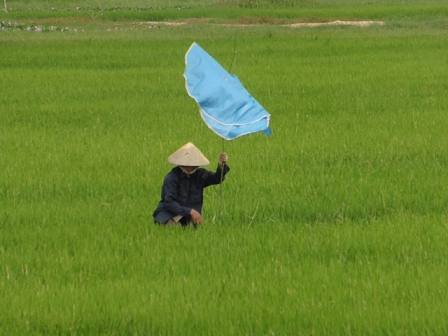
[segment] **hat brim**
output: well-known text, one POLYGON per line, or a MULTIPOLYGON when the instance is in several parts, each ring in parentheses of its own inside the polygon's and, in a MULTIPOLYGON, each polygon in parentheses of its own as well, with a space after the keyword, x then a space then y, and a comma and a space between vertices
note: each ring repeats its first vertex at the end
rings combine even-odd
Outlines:
POLYGON ((183 166, 202 166, 210 164, 209 160, 205 156, 193 143, 189 142, 180 148, 168 157, 168 162, 172 164, 183 166))

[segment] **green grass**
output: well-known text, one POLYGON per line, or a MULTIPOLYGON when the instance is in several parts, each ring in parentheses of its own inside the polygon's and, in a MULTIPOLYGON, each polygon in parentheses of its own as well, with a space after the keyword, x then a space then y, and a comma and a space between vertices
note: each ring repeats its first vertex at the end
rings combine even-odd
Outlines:
POLYGON ((385 1, 380 0, 361 3, 357 0, 321 1, 307 0, 303 1, 285 0, 276 1, 268 0, 203 1, 181 1, 177 0, 163 1, 130 0, 124 1, 89 1, 83 0, 74 2, 65 0, 48 2, 47 1, 7 1, 7 18, 18 19, 73 18, 104 20, 153 20, 157 21, 170 20, 181 20, 191 18, 207 18, 220 21, 227 20, 245 19, 258 20, 263 23, 270 22, 274 19, 279 22, 292 20, 305 21, 322 21, 338 19, 391 20, 410 18, 419 20, 426 19, 434 20, 448 15, 448 7, 445 0, 419 1, 403 1, 399 0, 385 1))
MULTIPOLYGON (((448 208, 447 88, 446 6, 441 2, 406 4, 413 15, 370 15, 386 22, 384 26, 293 28, 267 24, 241 27, 199 22, 178 26, 139 24, 129 10, 116 18, 68 17, 61 10, 51 17, 38 11, 13 11, 18 2, 10 2, 11 11, 0 15, 5 29, 0 30, 0 293, 0 333, 5 335, 106 334, 226 335, 230 334, 319 335, 446 335, 448 328, 446 321, 448 208), (223 142, 201 120, 195 102, 187 95, 183 76, 185 51, 195 40, 226 68, 232 63, 236 39, 236 54, 232 70, 272 116, 273 135, 253 134, 224 143, 232 169, 222 188, 223 218, 219 221, 220 187, 207 188, 204 209, 205 223, 198 229, 168 229, 152 224, 152 213, 159 199, 162 180, 171 167, 165 158, 188 140, 194 142, 212 162, 216 161, 223 142), (446 11, 418 15, 417 9, 439 7, 446 11), (25 30, 37 25, 45 31, 25 30)), ((319 18, 329 18, 354 4, 340 1, 336 7, 325 1, 305 6, 303 12, 319 10, 319 18)), ((357 7, 357 13, 380 13, 390 5, 382 2, 357 7)), ((238 11, 232 3, 235 18, 257 14, 257 10, 238 11)), ((206 17, 220 17, 215 6, 206 17)), ((281 14, 270 21, 283 20, 281 14)))

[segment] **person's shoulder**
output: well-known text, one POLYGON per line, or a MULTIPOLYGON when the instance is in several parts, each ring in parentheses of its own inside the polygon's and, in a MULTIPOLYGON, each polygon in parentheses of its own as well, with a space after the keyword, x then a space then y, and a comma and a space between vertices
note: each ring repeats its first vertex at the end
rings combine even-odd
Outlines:
POLYGON ((165 180, 176 179, 178 178, 181 172, 180 168, 177 166, 170 170, 165 177, 165 180))
POLYGON ((198 168, 198 169, 195 174, 198 178, 206 178, 210 175, 214 173, 213 172, 208 170, 204 168, 198 168))
POLYGON ((206 169, 204 168, 198 168, 196 171, 197 174, 200 175, 206 174, 210 172, 206 169))

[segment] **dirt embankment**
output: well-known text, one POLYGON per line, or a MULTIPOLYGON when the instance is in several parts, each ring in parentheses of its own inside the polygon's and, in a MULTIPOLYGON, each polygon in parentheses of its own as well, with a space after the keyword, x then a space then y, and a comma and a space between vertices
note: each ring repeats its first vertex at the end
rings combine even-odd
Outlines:
MULTIPOLYGON (((269 24, 292 27, 292 28, 307 27, 327 26, 336 25, 348 25, 366 27, 364 26, 379 25, 383 25, 386 23, 382 21, 362 21, 340 20, 321 22, 298 22, 294 23, 272 22, 273 21, 261 18, 256 19, 250 18, 241 18, 232 22, 217 23, 217 24, 228 26, 245 26, 258 25, 269 24)), ((206 23, 210 21, 207 19, 190 19, 183 21, 149 21, 141 22, 141 24, 156 25, 165 25, 170 26, 183 25, 191 23, 201 22, 206 23)))

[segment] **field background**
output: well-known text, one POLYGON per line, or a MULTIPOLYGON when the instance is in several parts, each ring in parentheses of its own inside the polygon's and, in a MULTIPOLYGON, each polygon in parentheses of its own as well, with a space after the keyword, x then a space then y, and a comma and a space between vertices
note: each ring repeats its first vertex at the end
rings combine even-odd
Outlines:
POLYGON ((0 335, 151 335, 447 335, 448 199, 448 6, 445 1, 327 0, 287 1, 8 1, 0 16, 0 335), (225 67, 230 68, 271 115, 272 136, 256 133, 223 144, 230 157, 231 171, 222 188, 223 217, 218 221, 221 198, 219 186, 206 189, 203 224, 198 230, 154 226, 151 214, 159 199, 162 180, 171 167, 165 158, 188 140, 193 142, 215 163, 223 145, 222 140, 205 126, 192 99, 186 93, 183 75, 185 51, 196 41, 225 67), (382 20, 385 24, 366 27, 332 26, 292 28, 286 25, 298 22, 325 22, 336 20, 382 20), (184 24, 168 25, 165 21, 184 24))

